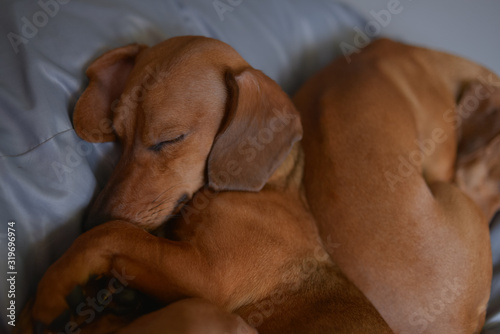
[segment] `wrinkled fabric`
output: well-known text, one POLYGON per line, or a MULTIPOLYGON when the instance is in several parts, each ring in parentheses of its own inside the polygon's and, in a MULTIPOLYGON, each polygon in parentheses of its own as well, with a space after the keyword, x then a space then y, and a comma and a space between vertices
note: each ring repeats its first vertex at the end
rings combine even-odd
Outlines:
MULTIPOLYGON (((361 25, 364 21, 347 7, 328 0, 247 0, 243 1, 181 0, 174 1, 96 0, 3 0, 0 16, 0 120, 0 268, 7 268, 6 244, 7 222, 14 220, 16 232, 16 313, 18 318, 27 297, 33 295, 37 283, 48 266, 64 252, 81 231, 81 222, 89 203, 106 181, 119 155, 116 145, 112 143, 94 144, 87 143, 78 138, 72 127, 71 117, 75 103, 87 83, 84 70, 97 57, 108 50, 134 42, 152 45, 173 36, 194 34, 217 38, 232 45, 252 66, 262 70, 291 94, 311 75, 340 54, 339 41, 352 39, 352 27, 361 25), (213 7, 220 2, 232 9, 221 13, 213 7)), ((1 279, 0 286, 1 332, 11 332, 6 315, 7 301, 7 279, 1 279)))
POLYGON ((490 226, 490 237, 492 249, 493 271, 493 277, 491 289, 490 300, 488 306, 486 323, 481 334, 496 334, 500 333, 500 213, 497 213, 490 226))

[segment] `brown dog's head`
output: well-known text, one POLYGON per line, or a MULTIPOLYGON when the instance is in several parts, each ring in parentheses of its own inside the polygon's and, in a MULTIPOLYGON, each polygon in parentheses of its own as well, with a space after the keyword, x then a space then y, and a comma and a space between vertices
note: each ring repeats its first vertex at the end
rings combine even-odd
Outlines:
POLYGON ((90 82, 77 103, 74 114, 74 128, 80 137, 91 142, 120 141, 122 148, 122 156, 108 183, 93 205, 85 228, 113 219, 125 219, 149 230, 159 226, 184 202, 191 198, 194 193, 206 184, 214 190, 259 191, 286 156, 294 143, 301 138, 302 131, 299 117, 290 100, 277 84, 261 72, 248 65, 235 50, 226 44, 216 40, 202 37, 187 36, 170 39, 151 48, 135 44, 109 51, 91 64, 87 71, 90 82))

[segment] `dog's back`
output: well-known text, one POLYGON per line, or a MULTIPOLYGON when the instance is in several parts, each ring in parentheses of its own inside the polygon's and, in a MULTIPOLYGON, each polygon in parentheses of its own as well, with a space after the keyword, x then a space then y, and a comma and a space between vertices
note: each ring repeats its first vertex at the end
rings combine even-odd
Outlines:
MULTIPOLYGON (((463 88, 482 75, 487 82, 489 72, 476 65, 458 58, 385 40, 379 40, 354 56, 351 64, 340 58, 308 82, 296 95, 295 102, 302 115, 304 130, 303 144, 306 157, 304 182, 308 199, 324 239, 329 238, 341 244, 331 255, 348 277, 353 280, 374 304, 396 333, 467 333, 479 331, 483 324, 491 277, 491 262, 487 219, 476 203, 454 185, 456 167, 457 147, 463 147, 462 142, 473 140, 482 143, 470 149, 470 155, 500 132, 495 126, 485 132, 489 140, 476 138, 480 132, 470 129, 468 138, 457 137, 457 123, 460 130, 484 113, 481 102, 470 112, 469 119, 456 120, 458 97, 464 102, 463 88)), ((482 92, 489 92, 488 101, 494 96, 493 83, 484 85, 482 92)), ((496 120, 500 119, 499 113, 489 117, 496 120)), ((487 198, 475 198, 481 203, 487 198)), ((484 213, 497 209, 490 207, 484 213)))

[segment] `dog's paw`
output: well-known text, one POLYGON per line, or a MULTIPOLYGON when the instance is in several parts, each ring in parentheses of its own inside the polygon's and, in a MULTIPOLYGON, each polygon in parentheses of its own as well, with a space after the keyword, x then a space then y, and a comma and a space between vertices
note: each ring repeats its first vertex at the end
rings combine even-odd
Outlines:
POLYGON ((53 303, 36 299, 33 314, 35 320, 34 333, 61 332, 72 332, 107 333, 114 329, 120 328, 137 317, 153 310, 158 307, 155 302, 140 292, 127 287, 115 277, 106 275, 91 279, 84 285, 75 287, 64 297, 64 306, 61 302, 53 303), (51 311, 49 315, 40 311, 41 307, 51 311))
POLYGON ((33 316, 34 320, 48 326, 53 324, 59 328, 59 324, 64 322, 68 318, 69 310, 83 294, 79 292, 78 287, 84 287, 90 278, 103 275, 108 271, 111 258, 104 253, 97 247, 95 242, 89 242, 89 236, 82 235, 75 241, 65 254, 50 267, 42 278, 38 286, 36 296, 33 307, 33 316))
POLYGON ((72 288, 79 283, 72 284, 72 279, 68 277, 63 272, 59 273, 51 268, 44 276, 38 286, 37 293, 33 308, 33 317, 36 323, 37 323, 36 328, 41 328, 43 324, 52 326, 52 324, 56 325, 63 321, 69 314, 69 308, 65 297, 70 294, 72 288))

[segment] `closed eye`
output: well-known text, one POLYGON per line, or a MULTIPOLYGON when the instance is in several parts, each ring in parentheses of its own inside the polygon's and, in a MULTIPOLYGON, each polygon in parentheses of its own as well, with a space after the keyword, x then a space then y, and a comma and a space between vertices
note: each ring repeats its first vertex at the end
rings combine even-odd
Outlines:
POLYGON ((152 146, 149 149, 155 152, 157 152, 161 151, 163 147, 182 141, 185 137, 185 136, 186 135, 182 134, 177 137, 171 140, 169 140, 163 141, 152 146))

